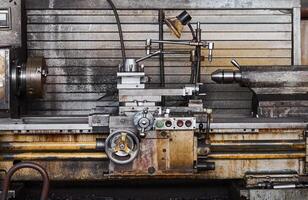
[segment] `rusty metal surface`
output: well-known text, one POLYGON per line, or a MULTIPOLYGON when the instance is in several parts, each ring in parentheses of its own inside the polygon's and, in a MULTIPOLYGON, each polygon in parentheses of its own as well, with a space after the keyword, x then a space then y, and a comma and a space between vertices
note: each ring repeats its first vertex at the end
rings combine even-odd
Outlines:
POLYGON ((92 141, 94 142, 0 142, 0 150, 1 152, 10 151, 21 151, 25 152, 30 151, 74 151, 96 150, 96 141, 92 141))
MULTIPOLYGON (((27 151, 20 154, 15 159, 25 160, 30 159, 38 159, 41 164, 49 171, 51 180, 95 180, 118 179, 161 179, 165 178, 170 179, 176 178, 199 179, 234 179, 243 178, 247 171, 259 172, 262 171, 270 171, 289 170, 297 172, 299 174, 304 174, 305 162, 302 162, 306 155, 304 146, 305 140, 303 129, 262 129, 257 132, 251 132, 242 134, 234 133, 213 133, 208 136, 213 145, 213 152, 206 157, 208 162, 215 162, 215 170, 205 172, 195 173, 191 166, 197 156, 197 150, 196 142, 192 132, 181 132, 181 137, 177 137, 175 132, 169 132, 158 134, 155 131, 142 141, 141 153, 136 161, 132 164, 121 166, 110 164, 103 152, 94 152, 87 147, 94 148, 96 138, 104 138, 104 136, 97 134, 64 134, 60 135, 50 134, 18 134, 6 133, 0 135, 0 140, 12 143, 29 143, 30 147, 27 151), (31 147, 31 144, 41 144, 46 142, 46 149, 51 148, 48 144, 56 144, 61 147, 61 145, 74 143, 73 147, 66 147, 59 151, 54 151, 50 149, 46 152, 41 153, 41 148, 35 145, 31 147), (64 149, 76 148, 80 149, 80 144, 87 144, 86 152, 82 153, 82 149, 68 153, 63 153, 64 149), (228 148, 233 144, 233 148, 228 148)), ((29 180, 36 179, 39 177, 23 170, 16 174, 16 179, 23 180, 29 180)), ((14 156, 10 160, 0 162, 0 169, 7 169, 11 167, 14 156)), ((1 151, 1 156, 5 153, 1 151)), ((206 156, 202 154, 198 156, 206 156)))
POLYGON ((153 131, 153 132, 148 133, 147 137, 140 142, 140 151, 138 157, 130 164, 120 166, 115 164, 111 162, 110 165, 111 176, 145 176, 152 175, 152 176, 168 174, 172 174, 176 173, 179 174, 183 173, 192 174, 193 170, 193 164, 196 157, 196 146, 193 131, 171 131, 161 132, 161 133, 153 131))
MULTIPOLYGON (((82 161, 71 161, 34 161, 41 165, 45 168, 48 173, 51 180, 56 181, 74 181, 83 180, 87 181, 96 180, 104 180, 109 178, 105 175, 108 171, 108 162, 100 160, 92 161, 90 162, 86 160, 82 161)), ((13 180, 40 180, 40 176, 27 169, 23 169, 14 174, 13 180)), ((8 170, 13 165, 12 161, 3 161, 0 163, 1 169, 8 170)))
POLYGON ((273 153, 275 152, 291 150, 296 151, 305 151, 306 147, 306 143, 302 140, 294 141, 281 141, 273 142, 272 140, 266 141, 259 141, 261 142, 256 141, 252 142, 248 141, 247 142, 243 141, 236 141, 232 140, 230 141, 211 141, 211 152, 222 152, 225 150, 230 150, 244 152, 251 152, 251 151, 256 153, 261 152, 265 152, 270 151, 273 153))
POLYGON ((235 160, 239 160, 266 159, 300 159, 305 158, 306 154, 304 153, 277 153, 273 154, 267 153, 268 154, 255 153, 229 154, 227 153, 215 154, 214 153, 207 156, 210 159, 222 159, 235 160))
POLYGON ((1 133, 0 136, 0 147, 1 151, 0 156, 0 160, 106 160, 107 158, 106 154, 101 150, 97 150, 97 139, 104 139, 105 136, 101 135, 92 135, 60 134, 56 135, 52 134, 17 134, 19 135, 1 133))
POLYGON ((278 171, 274 173, 269 172, 257 173, 255 173, 247 172, 244 178, 246 188, 255 188, 259 186, 257 184, 271 181, 271 182, 276 184, 278 183, 283 184, 293 182, 291 183, 295 183, 299 182, 299 176, 296 172, 288 171, 278 171))
POLYGON ((77 152, 79 153, 58 153, 54 152, 40 153, 34 153, 30 152, 32 153, 1 153, 0 156, 0 161, 9 160, 18 160, 29 161, 29 160, 33 161, 50 160, 48 161, 57 160, 74 160, 78 161, 85 160, 98 160, 102 161, 107 159, 108 158, 106 154, 102 152, 94 153, 91 152, 87 153, 83 153, 77 152))
POLYGON ((49 177, 47 172, 41 165, 34 163, 29 163, 24 162, 26 163, 19 163, 15 165, 11 168, 8 171, 3 181, 1 200, 7 200, 8 194, 9 189, 12 176, 19 170, 25 168, 35 170, 40 173, 41 176, 43 180, 43 185, 40 200, 48 200, 49 186, 49 177))
MULTIPOLYGON (((242 179, 247 171, 252 171, 256 172, 261 171, 269 171, 292 170, 301 173, 300 169, 304 166, 300 164, 299 159, 276 159, 272 160, 264 159, 259 160, 208 160, 216 162, 215 163, 216 170, 197 174, 178 172, 170 172, 166 173, 156 172, 155 175, 137 172, 128 172, 115 175, 108 175, 108 162, 98 161, 43 161, 39 161, 46 169, 50 176, 51 180, 65 181, 84 180, 105 180, 110 179, 114 180, 127 179, 179 179, 183 178, 188 179, 205 179, 209 180, 216 179, 242 179)), ((39 177, 32 173, 26 170, 24 170, 15 175, 15 180, 38 180, 39 177)), ((1 162, 1 168, 6 169, 10 168, 12 166, 12 162, 1 162)))
POLYGON ((66 143, 81 143, 94 142, 98 138, 106 138, 106 135, 100 134, 99 133, 95 134, 91 133, 92 134, 84 134, 78 133, 80 134, 72 133, 64 133, 58 132, 58 134, 52 133, 54 132, 48 133, 38 133, 34 132, 22 133, 17 133, 8 131, 6 132, 0 132, 0 141, 3 142, 46 142, 57 143, 61 144, 61 142, 66 143))
MULTIPOLYGON (((189 170, 193 169, 193 164, 196 156, 194 155, 196 151, 196 145, 193 132, 183 131, 177 131, 175 132, 171 132, 170 134, 169 143, 170 169, 171 170, 183 170, 187 169, 189 170)), ((157 148, 158 151, 162 151, 161 148, 157 148)))

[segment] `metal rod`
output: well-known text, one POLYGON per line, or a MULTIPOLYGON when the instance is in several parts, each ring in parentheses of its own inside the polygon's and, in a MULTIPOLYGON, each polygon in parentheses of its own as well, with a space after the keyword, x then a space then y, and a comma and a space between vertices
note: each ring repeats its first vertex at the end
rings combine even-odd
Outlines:
POLYGON ((91 153, 78 153, 80 152, 72 153, 53 153, 55 152, 49 153, 51 152, 45 153, 40 153, 1 153, 0 156, 0 161, 7 160, 49 160, 47 161, 54 160, 104 160, 108 158, 106 154, 103 152, 91 153))
POLYGON ((277 153, 272 154, 268 153, 269 154, 263 153, 242 153, 238 154, 238 153, 233 154, 225 153, 218 154, 214 153, 216 154, 209 154, 207 157, 207 158, 212 159, 222 159, 233 160, 240 159, 238 160, 255 159, 301 159, 306 157, 305 153, 277 153))
MULTIPOLYGON (((185 54, 188 52, 182 51, 168 51, 164 52, 161 50, 157 50, 159 51, 154 52, 143 57, 136 60, 136 63, 138 63, 145 60, 158 55, 171 54, 185 54)), ((163 78, 163 83, 164 83, 163 85, 165 85, 165 79, 163 78)), ((164 74, 163 72, 163 77, 164 77, 165 77, 164 74)))
POLYGON ((282 185, 275 185, 274 184, 273 189, 283 189, 296 188, 296 185, 294 184, 286 184, 282 185))
POLYGON ((196 57, 196 53, 195 49, 193 50, 191 50, 191 56, 190 54, 191 58, 191 71, 190 80, 190 84, 193 84, 195 79, 194 77, 195 75, 196 57))
POLYGON ((281 146, 287 146, 291 148, 299 148, 304 150, 305 148, 305 141, 301 141, 289 142, 291 141, 279 142, 242 142, 238 141, 234 142, 230 142, 220 141, 222 142, 215 141, 211 141, 211 146, 234 146, 232 147, 239 146, 267 146, 275 148, 277 148, 281 146))
MULTIPOLYGON (((195 80, 194 82, 195 84, 200 82, 200 78, 201 62, 201 46, 196 46, 196 63, 195 76, 195 80)), ((201 26, 199 21, 197 24, 196 35, 197 43, 200 43, 202 39, 201 37, 201 33, 202 31, 200 26, 201 26)))
POLYGON ((190 52, 182 50, 183 51, 163 51, 162 54, 189 54, 190 52))
POLYGON ((46 142, 3 142, 1 143, 0 144, 0 151, 73 151, 92 150, 96 150, 97 146, 97 142, 46 142))
POLYGON ((119 93, 120 96, 127 95, 144 96, 182 96, 184 92, 184 91, 183 87, 182 89, 164 88, 166 89, 145 89, 141 90, 137 89, 133 89, 121 90, 119 93))
POLYGON ((7 200, 8 192, 10 186, 10 182, 12 177, 15 173, 16 172, 21 169, 28 168, 33 169, 39 172, 42 177, 43 181, 43 185, 41 195, 40 200, 46 200, 48 199, 49 187, 49 178, 48 174, 44 168, 40 165, 35 163, 30 163, 27 162, 23 163, 19 163, 10 168, 5 177, 3 181, 3 185, 2 190, 3 190, 1 200, 7 200))
MULTIPOLYGON (((249 143, 245 144, 237 143, 220 144, 214 143, 213 145, 212 141, 211 144, 210 148, 212 153, 224 152, 226 153, 230 152, 235 153, 241 153, 246 152, 244 153, 259 152, 272 152, 270 153, 277 152, 297 152, 302 151, 304 152, 306 148, 305 144, 300 143, 294 144, 296 143, 284 144, 264 143, 258 144, 253 143, 249 143)), ((201 153, 203 148, 200 148, 199 153, 200 151, 201 153)))
POLYGON ((161 54, 162 52, 163 51, 159 50, 153 53, 143 57, 136 60, 136 63, 138 63, 142 61, 157 55, 161 54))
MULTIPOLYGON (((164 26, 163 28, 165 17, 164 10, 160 9, 158 14, 159 22, 159 40, 164 40, 164 26)), ((160 83, 161 87, 165 87, 165 78, 164 55, 162 52, 159 56, 160 64, 160 83)), ((162 51, 164 51, 164 45, 163 43, 159 43, 159 49, 162 51)), ((161 103, 163 107, 165 104, 165 97, 162 97, 162 100, 161 103)))
POLYGON ((190 47, 192 43, 191 42, 179 41, 166 41, 156 40, 152 40, 152 43, 155 43, 162 44, 160 43, 165 44, 170 44, 185 45, 190 45, 190 47))

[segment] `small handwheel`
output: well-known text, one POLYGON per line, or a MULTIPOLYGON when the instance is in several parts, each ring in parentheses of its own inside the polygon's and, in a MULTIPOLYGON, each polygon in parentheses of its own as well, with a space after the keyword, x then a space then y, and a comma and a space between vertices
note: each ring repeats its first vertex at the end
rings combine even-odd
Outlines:
POLYGON ((132 162, 137 156, 140 148, 139 141, 138 137, 132 132, 128 130, 117 130, 108 136, 105 143, 105 151, 110 160, 117 164, 126 164, 132 162))

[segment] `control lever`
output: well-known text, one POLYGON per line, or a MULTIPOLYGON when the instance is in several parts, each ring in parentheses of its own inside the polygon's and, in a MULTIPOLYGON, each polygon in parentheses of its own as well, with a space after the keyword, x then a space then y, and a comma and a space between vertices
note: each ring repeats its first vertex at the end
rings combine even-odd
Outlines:
POLYGON ((152 45, 151 39, 147 39, 146 42, 146 55, 150 55, 151 53, 151 43, 152 45))
POLYGON ((157 55, 161 54, 163 52, 160 50, 157 51, 151 54, 149 54, 143 57, 136 60, 136 63, 138 63, 142 61, 150 58, 157 55))
POLYGON ((208 61, 211 62, 212 62, 213 55, 214 43, 213 42, 209 42, 207 46, 208 46, 208 51, 209 49, 208 56, 208 61))
POLYGON ((238 62, 234 59, 232 59, 231 62, 231 64, 235 67, 240 70, 241 68, 238 62))
POLYGON ((137 60, 136 62, 139 62, 143 60, 159 54, 162 53, 167 53, 160 50, 159 50, 151 54, 151 46, 153 43, 166 44, 185 45, 198 47, 208 48, 209 51, 208 56, 208 61, 211 62, 212 62, 214 46, 214 44, 213 42, 209 42, 207 43, 203 41, 188 41, 190 42, 182 41, 175 41, 159 40, 155 40, 147 39, 146 42, 146 52, 147 56, 137 60))

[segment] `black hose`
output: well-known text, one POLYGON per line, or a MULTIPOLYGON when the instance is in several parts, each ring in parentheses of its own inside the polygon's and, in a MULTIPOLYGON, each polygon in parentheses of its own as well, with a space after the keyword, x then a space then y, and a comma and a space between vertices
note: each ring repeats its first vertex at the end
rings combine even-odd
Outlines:
POLYGON ((192 26, 189 22, 188 25, 188 26, 192 34, 193 40, 194 42, 196 39, 196 35, 192 26))
POLYGON ((43 186, 41 194, 40 200, 48 200, 49 186, 49 178, 48 174, 44 168, 40 165, 35 163, 26 162, 22 162, 20 163, 19 163, 10 168, 3 180, 2 193, 1 200, 7 200, 11 179, 14 174, 21 169, 28 168, 33 169, 39 172, 43 179, 43 186))
POLYGON ((114 14, 118 28, 119 35, 121 47, 122 57, 123 64, 125 63, 126 57, 125 46, 124 42, 122 29, 120 19, 116 8, 112 1, 113 0, 107 0, 107 1, 111 7, 114 13, 114 14))

